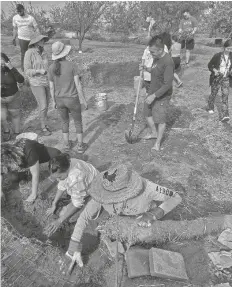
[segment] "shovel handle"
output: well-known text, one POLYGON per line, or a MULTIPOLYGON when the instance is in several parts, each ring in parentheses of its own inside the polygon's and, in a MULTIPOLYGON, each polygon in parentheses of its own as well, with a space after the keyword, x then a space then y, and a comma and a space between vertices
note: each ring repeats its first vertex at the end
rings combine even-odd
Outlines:
POLYGON ((142 70, 140 73, 139 82, 136 94, 136 98, 134 110, 133 120, 135 120, 135 116, 137 111, 138 100, 139 98, 140 88, 142 77, 142 72, 143 74, 142 70))

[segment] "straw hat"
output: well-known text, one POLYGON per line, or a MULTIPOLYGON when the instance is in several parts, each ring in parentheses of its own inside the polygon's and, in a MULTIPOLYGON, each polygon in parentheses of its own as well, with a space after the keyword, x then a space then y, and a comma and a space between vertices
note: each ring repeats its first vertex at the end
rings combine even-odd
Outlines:
POLYGON ((43 35, 39 35, 37 36, 32 39, 31 40, 29 44, 29 48, 32 44, 33 45, 39 42, 43 39, 44 39, 46 43, 49 39, 47 36, 43 35))
POLYGON ((58 41, 52 44, 52 60, 56 60, 64 57, 69 54, 70 50, 71 50, 71 46, 70 45, 66 45, 63 43, 58 41))
POLYGON ((136 172, 132 170, 132 166, 121 164, 110 168, 108 171, 103 172, 96 176, 92 183, 90 189, 89 187, 88 193, 94 200, 102 204, 112 204, 122 202, 135 197, 144 191, 144 182, 141 176, 136 172))

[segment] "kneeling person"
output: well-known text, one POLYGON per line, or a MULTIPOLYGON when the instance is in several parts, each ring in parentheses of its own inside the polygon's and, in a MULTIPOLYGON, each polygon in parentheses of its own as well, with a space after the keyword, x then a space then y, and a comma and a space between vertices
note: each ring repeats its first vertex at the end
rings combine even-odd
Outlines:
POLYGON ((54 221, 46 227, 45 232, 49 237, 60 227, 63 222, 69 218, 81 208, 84 204, 87 196, 87 192, 90 187, 92 182, 98 173, 94 166, 89 163, 73 158, 70 159, 68 154, 63 154, 52 159, 50 163, 50 169, 53 178, 55 178, 59 181, 57 193, 52 203, 52 207, 48 209, 47 214, 48 216, 54 213, 56 209, 58 200, 59 200, 65 191, 71 196, 71 202, 66 206, 62 210, 59 215, 58 219, 54 221))
POLYGON ((131 166, 121 164, 116 166, 105 172, 98 174, 92 183, 88 193, 92 198, 87 204, 77 221, 74 229, 66 255, 72 259, 74 254, 77 262, 80 266, 84 266, 81 257, 81 248, 80 244, 83 233, 90 220, 99 215, 102 207, 111 215, 137 216, 138 225, 142 227, 150 227, 153 222, 160 219, 176 207, 182 200, 179 194, 173 191, 158 185, 142 177, 137 172, 133 171, 131 166), (156 203, 158 201, 162 202, 158 207, 156 203))

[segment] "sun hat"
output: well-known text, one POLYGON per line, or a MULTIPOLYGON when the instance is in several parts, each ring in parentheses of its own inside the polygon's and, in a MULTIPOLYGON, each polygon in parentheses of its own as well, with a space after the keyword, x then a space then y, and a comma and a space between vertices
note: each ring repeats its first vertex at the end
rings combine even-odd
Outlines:
POLYGON ((43 35, 38 35, 36 36, 32 39, 31 40, 29 44, 29 48, 32 44, 33 45, 39 42, 43 39, 44 39, 46 43, 49 39, 47 36, 43 35))
POLYGON ((123 164, 120 164, 113 166, 108 170, 99 174, 96 176, 87 192, 94 200, 102 204, 110 204, 119 203, 135 197, 144 191, 144 182, 141 176, 137 172, 133 171, 132 166, 123 164))
POLYGON ((66 45, 63 43, 58 41, 52 44, 52 60, 56 60, 64 57, 68 55, 71 49, 71 46, 70 45, 66 45))

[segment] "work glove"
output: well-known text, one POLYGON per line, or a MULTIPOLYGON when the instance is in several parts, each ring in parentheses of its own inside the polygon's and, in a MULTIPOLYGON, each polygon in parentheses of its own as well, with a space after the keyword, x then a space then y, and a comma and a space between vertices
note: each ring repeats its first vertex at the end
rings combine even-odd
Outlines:
POLYGON ((83 267, 83 263, 81 255, 81 244, 78 242, 71 239, 69 245, 68 250, 65 255, 66 255, 65 259, 63 260, 66 261, 62 264, 61 269, 62 274, 64 274, 71 275, 73 268, 76 263, 80 266, 78 267, 83 267))

